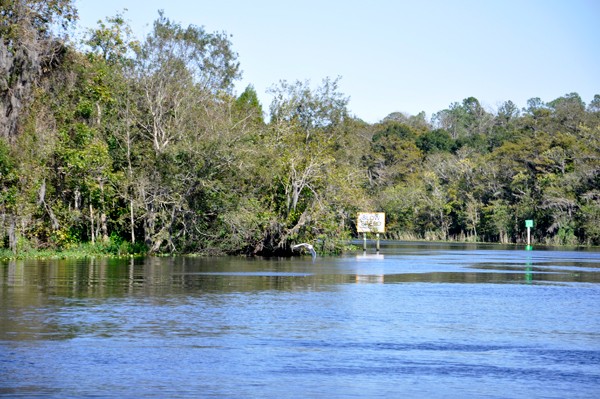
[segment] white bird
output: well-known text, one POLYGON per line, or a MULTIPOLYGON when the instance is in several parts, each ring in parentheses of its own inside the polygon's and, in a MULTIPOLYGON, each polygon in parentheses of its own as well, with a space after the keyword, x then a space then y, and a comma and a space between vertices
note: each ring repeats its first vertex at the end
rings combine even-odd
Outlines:
POLYGON ((314 261, 316 257, 316 252, 311 244, 303 243, 302 244, 298 244, 292 247, 293 251, 294 250, 300 247, 306 247, 311 253, 314 261))

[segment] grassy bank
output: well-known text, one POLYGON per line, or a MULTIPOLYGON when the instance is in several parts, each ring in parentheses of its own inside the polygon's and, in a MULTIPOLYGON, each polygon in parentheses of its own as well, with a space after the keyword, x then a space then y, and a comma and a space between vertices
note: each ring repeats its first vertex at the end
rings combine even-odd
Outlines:
POLYGON ((146 247, 140 244, 131 245, 129 242, 112 239, 105 242, 71 244, 64 248, 51 248, 41 249, 33 247, 26 242, 20 240, 16 254, 5 248, 0 249, 0 260, 21 259, 59 259, 74 258, 97 257, 112 257, 135 256, 141 256, 147 253, 146 247))

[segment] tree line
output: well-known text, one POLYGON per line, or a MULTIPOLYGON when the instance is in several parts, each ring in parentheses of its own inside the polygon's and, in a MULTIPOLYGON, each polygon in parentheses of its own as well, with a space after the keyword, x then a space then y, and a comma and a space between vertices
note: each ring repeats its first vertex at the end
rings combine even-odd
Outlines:
POLYGON ((342 252, 356 232, 356 214, 362 211, 386 212, 388 238, 477 241, 509 243, 524 242, 524 219, 535 219, 534 240, 545 244, 600 245, 600 94, 586 105, 576 92, 546 103, 533 97, 522 110, 509 100, 492 112, 471 96, 431 116, 391 113, 379 123, 369 124, 348 112, 349 98, 338 90, 339 79, 326 78, 316 87, 305 81, 281 81, 268 89, 273 98, 266 115, 251 84, 238 96, 233 85, 241 78, 240 65, 228 35, 192 25, 185 27, 160 12, 149 34, 140 40, 134 37, 122 13, 99 22, 97 27, 88 29, 81 43, 70 42, 65 34, 78 16, 71 0, 3 0, 0 18, 0 201, 2 246, 14 252, 43 248, 68 249, 83 243, 103 245, 121 253, 286 254, 295 242, 314 242, 320 252, 342 252))

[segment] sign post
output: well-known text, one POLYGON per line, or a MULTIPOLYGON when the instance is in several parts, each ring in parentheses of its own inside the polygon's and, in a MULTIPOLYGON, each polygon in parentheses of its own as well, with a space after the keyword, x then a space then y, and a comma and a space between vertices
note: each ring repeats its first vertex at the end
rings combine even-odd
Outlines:
POLYGON ((527 245, 526 250, 532 250, 531 241, 530 229, 533 227, 533 220, 526 220, 525 223, 525 225, 527 229, 527 245))
POLYGON ((358 213, 357 224, 357 233, 363 233, 363 250, 366 251, 366 233, 376 232, 377 241, 376 248, 378 253, 380 248, 379 241, 380 233, 385 233, 385 213, 358 213))

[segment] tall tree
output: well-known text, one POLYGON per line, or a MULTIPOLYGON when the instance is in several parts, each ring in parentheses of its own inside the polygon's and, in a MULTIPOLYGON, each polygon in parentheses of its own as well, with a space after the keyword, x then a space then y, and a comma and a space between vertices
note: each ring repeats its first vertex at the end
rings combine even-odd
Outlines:
POLYGON ((0 136, 12 139, 17 132, 17 122, 21 113, 31 98, 32 86, 39 80, 41 75, 50 71, 59 59, 64 50, 65 35, 55 35, 57 26, 62 32, 77 20, 77 12, 71 0, 2 0, 0 10, 0 136))
POLYGON ((140 94, 138 102, 141 112, 138 122, 146 136, 152 141, 155 150, 158 154, 174 141, 181 138, 193 114, 191 110, 194 105, 214 97, 220 91, 230 92, 234 80, 240 76, 237 54, 232 51, 230 41, 225 33, 207 33, 204 28, 192 25, 185 28, 165 17, 163 12, 159 10, 159 17, 154 23, 152 31, 138 50, 135 72, 140 94))

